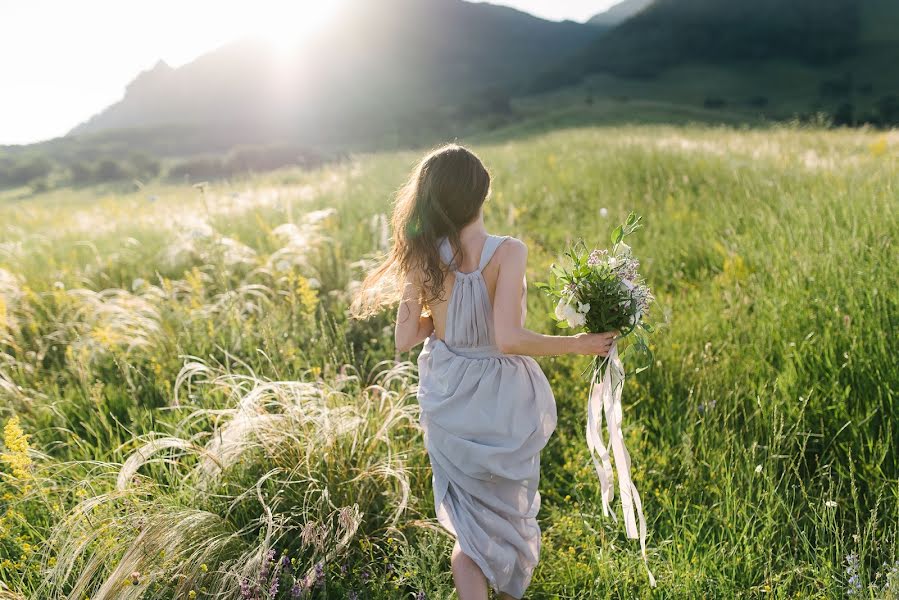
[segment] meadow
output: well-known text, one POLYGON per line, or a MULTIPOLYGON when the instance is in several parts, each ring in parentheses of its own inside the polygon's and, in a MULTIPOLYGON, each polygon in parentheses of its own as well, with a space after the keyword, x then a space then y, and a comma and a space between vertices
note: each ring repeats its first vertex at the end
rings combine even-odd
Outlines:
MULTIPOLYGON (((74 599, 255 598, 448 598, 453 596, 448 557, 452 542, 435 524, 428 463, 417 419, 415 355, 394 352, 390 314, 361 322, 346 317, 349 300, 365 269, 388 246, 390 201, 419 152, 356 155, 351 161, 310 171, 288 170, 196 186, 149 182, 140 188, 91 187, 0 199, 0 422, 4 426, 0 475, 0 598, 74 599)), ((604 246, 612 228, 632 210, 643 216, 646 227, 629 239, 655 295, 654 367, 626 380, 625 435, 649 525, 649 559, 659 587, 650 590, 636 542, 625 537, 622 524, 604 517, 584 434, 587 357, 540 358, 557 398, 559 426, 542 456, 542 557, 529 598, 899 598, 899 343, 899 291, 896 280, 899 191, 899 132, 773 126, 763 129, 645 126, 566 129, 472 144, 492 171, 494 186, 484 212, 489 230, 522 238, 530 247, 529 282, 543 281, 561 249, 576 238, 604 246)), ((551 333, 551 302, 531 285, 527 326, 551 333)))

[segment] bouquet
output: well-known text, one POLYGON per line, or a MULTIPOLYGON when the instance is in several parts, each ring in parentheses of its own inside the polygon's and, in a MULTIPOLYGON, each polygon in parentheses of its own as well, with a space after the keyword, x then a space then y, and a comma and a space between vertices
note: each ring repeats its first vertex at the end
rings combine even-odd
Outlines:
POLYGON ((625 373, 617 347, 617 339, 628 338, 634 340, 628 348, 643 359, 634 372, 638 373, 652 365, 652 356, 644 334, 654 331, 646 318, 654 297, 638 271, 639 263, 624 239, 642 226, 640 217, 630 212, 625 222, 614 230, 611 237, 612 249, 590 249, 581 241, 565 252, 566 265, 552 265, 552 282, 536 285, 558 301, 554 313, 559 327, 579 329, 592 333, 619 331, 606 357, 594 356, 590 370, 590 393, 587 409, 587 443, 600 481, 604 516, 616 514, 609 508, 614 495, 612 457, 615 461, 626 531, 630 539, 640 538, 641 550, 651 585, 655 587, 655 580, 648 566, 645 541, 646 526, 639 494, 630 477, 631 458, 623 442, 621 397, 625 373), (606 416, 611 452, 604 442, 602 432, 603 412, 606 416))

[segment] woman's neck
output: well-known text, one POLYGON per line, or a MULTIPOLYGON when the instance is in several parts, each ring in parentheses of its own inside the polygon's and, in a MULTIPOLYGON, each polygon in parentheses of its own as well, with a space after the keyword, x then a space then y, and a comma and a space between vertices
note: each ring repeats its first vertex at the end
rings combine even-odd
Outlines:
POLYGON ((460 229, 459 234, 460 241, 463 245, 480 240, 486 236, 487 234, 483 219, 483 215, 480 213, 477 219, 460 229))

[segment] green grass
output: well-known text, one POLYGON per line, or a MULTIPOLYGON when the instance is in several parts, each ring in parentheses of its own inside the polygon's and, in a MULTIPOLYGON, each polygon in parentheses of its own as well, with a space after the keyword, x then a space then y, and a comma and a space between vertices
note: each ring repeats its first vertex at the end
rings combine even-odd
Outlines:
MULTIPOLYGON (((288 598, 295 576, 312 580, 311 598, 344 598, 353 590, 363 598, 450 598, 449 540, 434 524, 428 465, 416 419, 414 355, 395 355, 389 314, 360 324, 345 317, 349 293, 383 240, 380 219, 418 154, 373 154, 314 172, 284 171, 200 189, 151 183, 141 191, 67 190, 0 202, 0 421, 18 417, 31 449, 22 455, 8 426, 0 477, 0 582, 26 598, 239 598, 241 580, 260 586, 259 598, 288 598), (287 568, 268 563, 271 549, 287 552, 287 568), (269 596, 273 571, 280 574, 280 591, 269 596)), ((542 281, 558 252, 575 237, 603 245, 613 225, 633 209, 646 221, 631 243, 656 297, 655 367, 625 383, 625 432, 649 525, 649 555, 660 586, 649 590, 637 545, 603 512, 584 437, 586 358, 541 358, 556 395, 560 425, 542 456, 542 555, 529 598, 796 598, 895 597, 899 540, 899 463, 896 252, 899 140, 896 133, 773 127, 765 130, 644 125, 507 132, 474 144, 496 182, 485 212, 490 231, 518 236, 530 245, 529 279, 542 281)), ((551 304, 530 287, 528 326, 551 332, 551 304)))

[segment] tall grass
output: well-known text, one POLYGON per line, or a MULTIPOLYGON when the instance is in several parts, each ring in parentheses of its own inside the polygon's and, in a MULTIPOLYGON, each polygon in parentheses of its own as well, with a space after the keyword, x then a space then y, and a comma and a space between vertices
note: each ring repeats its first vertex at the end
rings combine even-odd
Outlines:
MULTIPOLYGON (((346 319, 347 302, 366 265, 386 246, 385 221, 391 198, 416 156, 400 153, 358 157, 354 162, 313 172, 281 172, 199 189, 174 186, 112 196, 62 191, 0 208, 0 397, 3 422, 17 415, 28 450, 6 453, 0 471, 0 580, 13 592, 36 598, 369 598, 450 597, 449 538, 435 526, 427 461, 416 420, 414 356, 394 353, 389 314, 363 323, 346 319)), ((650 593, 638 551, 603 514, 582 431, 586 390, 582 358, 543 358, 559 407, 559 427, 542 457, 542 559, 529 594, 533 598, 731 597, 894 598, 899 581, 899 463, 896 253, 899 134, 840 130, 627 127, 570 130, 478 147, 496 182, 485 212, 490 230, 520 237, 530 246, 529 279, 542 280, 560 248, 576 237, 603 244, 612 224, 634 209, 647 223, 633 243, 657 298, 654 368, 626 381, 627 436, 650 527, 650 557, 660 588, 650 593)), ((549 332, 549 300, 530 292, 528 325, 549 332)))

